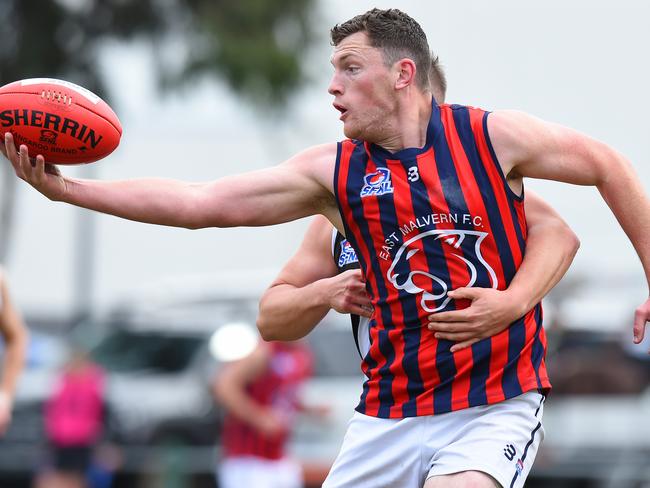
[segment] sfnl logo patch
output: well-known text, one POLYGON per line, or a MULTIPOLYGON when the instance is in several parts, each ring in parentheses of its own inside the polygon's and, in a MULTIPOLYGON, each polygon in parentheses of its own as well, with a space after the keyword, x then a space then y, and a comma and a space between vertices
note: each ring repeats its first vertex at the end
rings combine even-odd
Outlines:
POLYGON ((351 244, 345 239, 340 243, 341 251, 338 261, 338 266, 343 267, 349 264, 359 262, 355 251, 351 244))
POLYGON ((394 192, 391 181, 390 172, 387 168, 378 168, 376 172, 364 175, 364 185, 360 193, 360 197, 378 196, 394 192))

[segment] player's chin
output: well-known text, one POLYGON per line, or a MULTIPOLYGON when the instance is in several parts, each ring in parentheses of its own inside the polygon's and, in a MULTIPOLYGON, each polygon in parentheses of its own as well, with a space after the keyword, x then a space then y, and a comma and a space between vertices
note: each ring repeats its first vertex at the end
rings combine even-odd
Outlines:
POLYGON ((351 123, 345 122, 344 125, 343 131, 345 136, 349 139, 361 139, 361 132, 359 129, 359 127, 351 123))

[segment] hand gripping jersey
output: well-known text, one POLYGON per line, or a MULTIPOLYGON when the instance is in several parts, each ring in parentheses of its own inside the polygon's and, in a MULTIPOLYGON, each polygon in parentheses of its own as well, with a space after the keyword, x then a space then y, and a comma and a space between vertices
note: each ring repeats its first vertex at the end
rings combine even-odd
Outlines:
MULTIPOLYGON (((359 268, 359 264, 356 252, 347 239, 335 228, 332 229, 332 254, 339 273, 342 273, 346 271, 359 268)), ((369 318, 354 314, 350 314, 353 335, 358 352, 363 360, 369 349, 369 318)))
MULTIPOLYGON (((268 344, 272 349, 271 358, 266 372, 246 387, 247 394, 258 404, 266 407, 270 407, 287 418, 289 426, 298 408, 298 391, 303 382, 311 376, 312 370, 312 357, 310 349, 306 346, 299 343, 289 345, 278 342, 268 344)), ((224 457, 252 456, 275 460, 283 458, 285 454, 284 449, 290 432, 286 431, 271 437, 263 435, 247 423, 229 412, 224 419, 222 431, 222 448, 224 457)))
POLYGON ((540 303, 501 333, 452 354, 450 341, 436 339, 426 327, 430 313, 465 308, 470 304, 450 299, 448 291, 461 287, 507 288, 522 260, 525 248, 526 228, 523 199, 511 192, 492 148, 487 131, 488 112, 476 108, 456 105, 436 105, 434 101, 424 148, 406 148, 394 154, 376 145, 354 140, 342 141, 338 146, 334 186, 347 237, 356 251, 367 282, 375 312, 369 324, 370 348, 362 366, 367 378, 357 411, 386 419, 444 413, 473 406, 495 403, 530 390, 547 390, 550 386, 544 362, 546 343, 540 303))

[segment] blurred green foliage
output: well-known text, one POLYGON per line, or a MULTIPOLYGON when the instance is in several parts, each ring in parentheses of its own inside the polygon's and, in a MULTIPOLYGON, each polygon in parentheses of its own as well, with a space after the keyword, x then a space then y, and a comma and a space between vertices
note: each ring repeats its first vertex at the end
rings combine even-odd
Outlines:
POLYGON ((160 88, 173 89, 204 76, 216 76, 224 80, 233 91, 262 108, 278 108, 304 80, 301 59, 313 39, 309 27, 309 16, 313 13, 314 0, 0 0, 2 23, 0 30, 0 85, 19 79, 34 77, 64 78, 86 87, 105 97, 109 97, 100 72, 97 58, 99 50, 106 41, 140 40, 151 44, 160 88))

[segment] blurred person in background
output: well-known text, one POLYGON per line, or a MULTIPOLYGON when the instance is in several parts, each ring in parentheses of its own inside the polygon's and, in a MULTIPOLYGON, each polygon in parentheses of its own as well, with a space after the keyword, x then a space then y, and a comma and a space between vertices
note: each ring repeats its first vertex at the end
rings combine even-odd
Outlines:
POLYGON ((287 456, 285 449, 296 416, 299 412, 321 416, 326 414, 325 407, 304 405, 299 397, 299 388, 311 376, 313 359, 310 348, 305 341, 267 343, 260 340, 254 350, 244 358, 228 363, 216 375, 214 383, 214 394, 216 399, 226 410, 221 437, 221 460, 217 470, 218 488, 238 488, 245 487, 268 488, 299 488, 303 486, 303 476, 299 462, 287 456))
POLYGON ((77 349, 72 354, 65 366, 45 406, 45 432, 51 457, 50 463, 37 478, 36 483, 37 488, 83 488, 88 486, 87 477, 93 461, 94 450, 101 438, 103 430, 105 407, 104 391, 105 383, 103 370, 90 359, 86 351, 77 349))
POLYGON ((24 365, 28 338, 28 332, 20 314, 13 302, 10 295, 5 271, 0 266, 0 329, 4 342, 2 356, 2 373, 0 379, 0 435, 4 434, 9 426, 11 420, 13 403, 17 382, 24 365))

